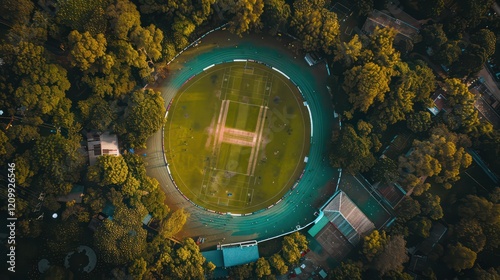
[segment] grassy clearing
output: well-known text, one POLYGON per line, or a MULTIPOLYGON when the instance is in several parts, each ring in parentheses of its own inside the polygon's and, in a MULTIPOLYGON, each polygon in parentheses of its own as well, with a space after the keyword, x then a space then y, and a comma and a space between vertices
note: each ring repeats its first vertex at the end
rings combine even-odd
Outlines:
POLYGON ((244 63, 229 63, 215 66, 193 78, 180 89, 170 109, 165 130, 165 151, 172 175, 179 189, 190 199, 201 206, 217 211, 237 213, 249 213, 271 205, 287 192, 299 176, 305 165, 303 161, 309 150, 310 129, 307 111, 297 90, 287 79, 263 65, 248 62, 246 69, 244 63))

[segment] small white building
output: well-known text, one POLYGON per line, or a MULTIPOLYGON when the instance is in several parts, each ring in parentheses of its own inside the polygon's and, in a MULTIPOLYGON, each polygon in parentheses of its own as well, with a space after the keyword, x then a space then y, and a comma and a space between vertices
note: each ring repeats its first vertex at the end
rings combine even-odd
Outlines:
POLYGON ((108 132, 99 133, 91 132, 87 134, 88 147, 88 151, 89 161, 90 165, 94 165, 98 157, 102 155, 120 155, 119 151, 117 135, 111 134, 108 132))

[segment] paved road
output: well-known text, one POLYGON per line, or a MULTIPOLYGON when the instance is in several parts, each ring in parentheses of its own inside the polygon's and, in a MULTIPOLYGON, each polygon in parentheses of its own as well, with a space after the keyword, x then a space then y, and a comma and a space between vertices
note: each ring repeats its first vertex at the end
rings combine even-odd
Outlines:
POLYGON ((314 69, 307 66, 303 59, 295 59, 293 54, 283 47, 285 39, 281 38, 277 42, 275 38, 260 35, 238 38, 223 31, 219 31, 207 36, 199 47, 189 50, 180 56, 170 67, 173 72, 162 88, 162 95, 167 105, 184 82, 192 76, 199 73, 206 67, 212 64, 235 59, 254 59, 279 68, 300 87, 311 109, 314 135, 311 140, 311 148, 304 176, 296 189, 286 195, 282 202, 271 208, 249 216, 241 217, 214 214, 194 206, 181 195, 173 185, 168 175, 162 149, 162 130, 155 133, 147 142, 146 160, 148 164, 148 174, 158 179, 167 196, 167 203, 171 209, 185 208, 191 215, 185 227, 176 237, 179 238, 203 236, 207 239, 201 248, 214 247, 218 242, 229 243, 255 239, 259 241, 294 230, 299 226, 305 226, 314 220, 314 213, 334 191, 333 182, 337 181, 338 172, 328 165, 328 151, 330 143, 333 114, 330 97, 324 83, 326 77, 318 74, 324 72, 324 64, 318 65, 314 69))

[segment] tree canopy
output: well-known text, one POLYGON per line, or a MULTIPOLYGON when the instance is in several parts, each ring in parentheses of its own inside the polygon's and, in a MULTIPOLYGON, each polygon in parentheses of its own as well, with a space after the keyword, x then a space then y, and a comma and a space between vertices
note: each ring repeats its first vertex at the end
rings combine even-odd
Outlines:
POLYGON ((65 182, 77 182, 80 177, 80 171, 82 170, 85 158, 76 150, 79 146, 80 137, 76 136, 68 139, 58 133, 41 138, 37 141, 33 149, 33 160, 39 170, 43 172, 46 185, 49 191, 52 184, 59 185, 65 182))
POLYGON ((349 67, 360 59, 362 54, 363 45, 358 35, 356 33, 350 40, 349 42, 345 42, 339 41, 336 47, 337 51, 334 54, 334 61, 342 61, 345 66, 349 67))
POLYGON ((385 99, 385 95, 390 89, 389 87, 391 71, 388 69, 372 62, 369 62, 361 66, 356 66, 344 73, 345 76, 344 89, 349 95, 349 100, 353 106, 353 110, 358 110, 366 113, 371 106, 377 101, 381 102, 385 99))
POLYGON ((130 147, 145 147, 146 140, 163 125, 165 113, 164 101, 159 92, 149 89, 145 90, 137 90, 127 96, 127 101, 128 105, 123 116, 122 120, 118 125, 117 131, 122 135, 130 147))
POLYGON ((125 182, 128 174, 128 168, 126 163, 122 156, 107 155, 103 155, 98 157, 96 163, 92 166, 88 168, 87 176, 89 180, 95 182, 101 186, 114 185, 119 185, 125 182))
POLYGON ((477 255, 475 252, 459 243, 455 245, 448 245, 446 254, 443 259, 449 268, 453 269, 456 271, 461 271, 465 269, 468 269, 473 267, 477 257, 477 255))
POLYGON ((483 250, 486 243, 486 237, 483 232, 481 225, 477 220, 473 219, 462 219, 456 226, 456 237, 458 242, 477 253, 481 252, 483 250))
POLYGON ((341 280, 359 280, 363 279, 362 276, 362 268, 363 268, 361 263, 353 263, 355 262, 348 260, 350 261, 345 262, 341 262, 340 266, 337 266, 333 271, 333 275, 330 279, 341 280))
POLYGON ((288 20, 291 14, 290 4, 289 6, 284 0, 264 0, 264 10, 262 14, 262 21, 266 23, 266 24, 270 29, 270 33, 274 35, 281 29, 284 29, 288 23, 288 20))
POLYGON ((373 262, 373 267, 382 275, 384 275, 391 271, 403 272, 403 264, 407 262, 409 259, 406 249, 406 242, 402 235, 397 235, 395 236, 390 236, 386 244, 384 245, 382 250, 374 257, 373 262))
POLYGON ((264 276, 270 275, 271 273, 271 267, 269 263, 265 258, 261 257, 256 261, 255 268, 256 277, 261 278, 264 276))
POLYGON ((412 151, 408 156, 401 156, 399 159, 399 167, 403 174, 413 173, 416 177, 427 176, 434 177, 438 183, 448 184, 444 186, 449 188, 451 183, 456 181, 460 178, 459 176, 461 168, 467 168, 472 162, 472 158, 464 149, 470 146, 470 141, 466 135, 450 132, 445 126, 437 126, 431 130, 429 139, 422 141, 414 140, 412 151))
POLYGON ((302 47, 307 51, 314 51, 321 50, 328 54, 332 54, 333 47, 338 40, 340 30, 337 15, 326 8, 324 0, 316 0, 310 1, 302 0, 294 1, 294 14, 291 21, 291 25, 302 42, 302 47))
POLYGON ((274 268, 277 273, 277 274, 282 275, 286 274, 288 270, 288 267, 283 259, 280 254, 276 253, 271 256, 269 260, 270 265, 274 268))
POLYGON ((351 125, 345 125, 338 136, 334 136, 332 147, 334 150, 331 155, 330 160, 334 166, 345 168, 351 173, 355 173, 358 171, 366 171, 374 165, 376 161, 371 151, 373 145, 371 139, 366 136, 360 136, 351 125))
POLYGON ((441 46, 447 42, 448 40, 446 34, 443 29, 443 25, 441 24, 432 24, 424 27, 421 32, 423 38, 422 38, 426 45, 431 47, 436 51, 440 50, 441 46))
POLYGON ((102 226, 98 228, 94 235, 95 248, 99 251, 100 255, 105 262, 113 264, 120 265, 130 262, 138 258, 144 251, 146 247, 146 230, 142 228, 142 219, 145 213, 137 209, 132 209, 125 206, 120 206, 116 208, 112 221, 107 219, 103 222, 102 226))
POLYGON ((388 238, 385 231, 381 231, 375 230, 368 235, 364 237, 363 236, 363 240, 362 251, 364 256, 370 263, 374 258, 375 256, 379 254, 387 243, 388 242, 388 238))
POLYGON ((282 243, 283 257, 286 262, 290 264, 295 264, 300 260, 301 252, 306 250, 308 242, 305 236, 300 234, 299 232, 295 232, 291 234, 286 236, 285 236, 282 243))
POLYGON ((105 36, 101 33, 97 34, 95 38, 87 31, 83 33, 79 33, 77 30, 73 30, 68 36, 70 47, 70 57, 71 65, 79 67, 82 71, 87 70, 97 59, 101 57, 105 54, 107 42, 105 36))
POLYGON ((181 246, 171 252, 171 256, 165 256, 162 273, 161 275, 168 275, 174 279, 204 279, 205 274, 211 272, 215 267, 210 263, 206 263, 205 257, 201 254, 198 246, 191 238, 187 238, 182 242, 181 246))
POLYGON ((445 115, 444 119, 448 127, 452 130, 459 130, 467 133, 472 132, 477 130, 480 123, 478 116, 478 111, 474 108, 475 98, 474 94, 470 92, 466 85, 458 79, 446 79, 444 88, 448 96, 447 100, 448 104, 452 109, 450 113, 445 115))
POLYGON ((181 208, 170 214, 170 215, 167 219, 167 220, 163 222, 160 229, 160 233, 162 237, 167 238, 173 237, 176 234, 180 231, 186 222, 190 215, 187 211, 186 213, 183 208, 181 208))
POLYGON ((233 9, 234 15, 230 22, 230 30, 239 35, 240 35, 249 31, 253 28, 257 29, 261 27, 260 17, 264 10, 264 0, 247 0, 245 1, 237 1, 233 9))

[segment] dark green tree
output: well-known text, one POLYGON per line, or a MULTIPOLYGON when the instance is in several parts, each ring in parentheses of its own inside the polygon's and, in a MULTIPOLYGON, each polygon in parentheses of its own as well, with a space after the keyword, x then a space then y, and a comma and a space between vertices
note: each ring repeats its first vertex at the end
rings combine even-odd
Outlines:
POLYGON ((106 202, 105 198, 103 197, 102 190, 101 188, 97 189, 91 188, 86 188, 86 193, 83 199, 83 203, 89 207, 93 213, 97 213, 101 211, 103 208, 106 202))
POLYGON ((374 0, 356 0, 354 3, 359 12, 359 15, 363 15, 363 16, 367 15, 371 12, 373 11, 374 5, 374 0))
POLYGON ((81 227, 76 219, 70 219, 63 222, 58 223, 46 229, 53 238, 48 239, 45 244, 45 250, 46 250, 52 253, 61 254, 65 254, 73 250, 80 244, 80 240, 82 240, 84 233, 83 228, 81 227))
POLYGON ((407 119, 407 127, 411 130, 416 133, 428 131, 432 124, 431 114, 429 112, 425 111, 420 111, 415 113, 409 114, 409 115, 407 119))
POLYGON ((333 151, 330 157, 330 160, 333 166, 345 168, 348 172, 354 173, 361 171, 366 171, 374 165, 376 161, 371 151, 372 143, 369 138, 359 136, 351 125, 344 125, 338 136, 335 136, 333 140, 333 151))
POLYGON ((352 260, 348 260, 345 262, 341 262, 340 266, 338 266, 334 269, 330 275, 329 279, 340 280, 360 280, 364 278, 362 278, 363 266, 361 262, 353 262, 352 260))
POLYGON ((437 24, 428 25, 424 27, 421 31, 422 38, 426 45, 433 48, 434 51, 439 51, 442 45, 446 43, 448 40, 446 34, 443 29, 443 25, 441 24, 435 23, 437 24))
POLYGON ((474 274, 475 278, 473 279, 482 280, 491 280, 500 279, 500 275, 499 271, 500 269, 496 269, 492 267, 486 270, 482 269, 481 267, 477 265, 474 269, 474 274))
MULTIPOLYGON (((17 100, 18 104, 35 113, 50 114, 57 108, 59 102, 65 97, 65 93, 70 87, 70 83, 67 78, 67 70, 56 64, 46 64, 42 58, 35 62, 28 62, 25 64, 20 61, 17 62, 17 67, 13 70, 23 73, 28 73, 21 79, 19 87, 15 90, 14 94, 17 100)), ((22 58, 28 60, 32 59, 36 60, 39 58, 27 56, 22 58)))
POLYGON ((271 267, 269 263, 265 258, 261 257, 256 261, 255 266, 255 273, 258 278, 263 278, 261 277, 265 276, 271 275, 271 267))
POLYGON ((198 246, 191 238, 187 238, 182 242, 181 247, 177 248, 173 253, 171 257, 171 261, 169 261, 166 267, 164 266, 166 270, 164 275, 168 275, 174 279, 204 279, 205 274, 208 273, 215 268, 214 266, 209 263, 206 265, 206 260, 201 253, 198 246))
POLYGON ((455 227, 455 234, 458 242, 469 248, 475 252, 478 253, 482 251, 486 243, 486 237, 483 232, 481 225, 477 220, 473 219, 462 219, 455 227))
POLYGON ((105 97, 118 98, 123 96, 133 90, 136 85, 136 83, 132 76, 132 68, 123 61, 117 58, 116 54, 110 54, 102 57, 99 63, 103 74, 99 73, 94 74, 90 73, 85 73, 81 80, 91 88, 93 92, 103 98, 105 97))
POLYGON ((444 214, 440 203, 441 199, 438 195, 433 195, 430 193, 426 193, 421 197, 420 201, 422 214, 425 215, 429 216, 430 218, 434 220, 438 220, 442 218, 444 214))
POLYGON ((114 185, 119 185, 125 182, 128 172, 128 168, 126 163, 122 156, 107 155, 103 155, 98 157, 96 163, 88 168, 87 178, 91 181, 96 183, 101 186, 114 185))
POLYGON ((444 0, 425 0, 417 2, 417 3, 419 10, 423 12, 427 17, 431 18, 438 17, 444 9, 445 7, 444 0))
POLYGON ((179 232, 180 232, 190 215, 187 211, 186 213, 183 208, 181 208, 170 214, 170 215, 167 219, 162 222, 160 229, 160 233, 163 238, 170 238, 172 237, 179 232))
POLYGON ((19 221, 19 233, 20 237, 25 238, 35 238, 39 237, 42 231, 42 228, 43 222, 39 220, 31 220, 26 219, 19 221))
POLYGON ((376 164, 373 167, 372 172, 373 176, 373 180, 377 182, 381 182, 382 184, 391 183, 395 181, 399 176, 397 164, 391 159, 387 157, 383 157, 378 159, 376 164))
POLYGON ((106 50, 107 42, 104 34, 100 33, 93 37, 88 31, 83 33, 78 32, 77 30, 72 30, 68 36, 68 39, 70 47, 70 53, 69 57, 71 65, 75 67, 79 67, 83 71, 87 70, 96 60, 104 55, 106 50))
POLYGON ((354 67, 344 73, 345 77, 343 87, 349 96, 349 102, 353 105, 351 113, 358 110, 362 112, 366 113, 370 107, 374 104, 375 101, 383 101, 386 93, 390 90, 389 86, 391 74, 391 70, 385 67, 382 67, 377 64, 372 62, 365 63, 366 64, 354 67))
POLYGON ((467 76, 474 75, 479 72, 488 58, 486 51, 484 47, 476 44, 470 44, 460 56, 458 60, 451 67, 451 73, 456 77, 463 78, 461 77, 467 76))
POLYGON ((290 6, 283 0, 264 0, 264 10, 262 16, 262 21, 265 25, 269 27, 271 35, 275 35, 279 30, 286 30, 286 29, 291 12, 290 6))
POLYGON ((465 84, 458 79, 446 79, 444 88, 447 94, 447 103, 452 109, 450 113, 445 115, 444 120, 448 127, 452 130, 460 130, 469 133, 477 131, 480 123, 478 116, 478 113, 474 106, 475 100, 474 94, 470 92, 466 84, 465 84))
POLYGON ((94 234, 95 247, 102 258, 105 262, 116 265, 121 265, 132 261, 140 257, 146 248, 146 231, 142 227, 142 220, 145 213, 144 209, 132 209, 122 205, 120 206, 116 205, 115 212, 113 216, 113 220, 106 219, 94 234))
POLYGON ((77 30, 81 33, 87 31, 94 35, 105 32, 107 24, 104 11, 108 1, 90 0, 89 1, 83 0, 67 0, 59 2, 58 8, 56 14, 57 21, 69 27, 73 30, 77 30))
POLYGON ((152 215, 154 217, 159 219, 163 219, 169 214, 170 210, 165 201, 166 196, 163 190, 157 187, 155 190, 146 195, 142 196, 141 200, 144 205, 152 215))
POLYGON ((438 63, 443 65, 449 67, 456 62, 459 58, 462 52, 461 48, 459 44, 459 41, 449 41, 442 45, 440 50, 434 55, 434 58, 438 63))
POLYGON ((306 250, 308 242, 305 236, 297 232, 295 232, 285 237, 282 243, 282 252, 283 258, 287 263, 292 264, 296 264, 300 260, 301 252, 306 250))
POLYGON ((473 267, 477 257, 477 255, 475 252, 459 243, 455 245, 448 245, 446 253, 443 259, 449 268, 459 272, 463 270, 468 269, 473 267))
POLYGON ((424 141, 414 140, 412 152, 408 155, 399 157, 399 165, 400 173, 408 175, 409 174, 415 175, 413 179, 425 176, 435 177, 436 182, 444 184, 444 187, 448 189, 451 188, 451 184, 459 179, 460 171, 463 168, 467 168, 472 162, 472 158, 464 149, 470 146, 470 141, 466 135, 450 132, 444 125, 439 125, 431 130, 429 139, 424 141))
POLYGON ((495 52, 497 40, 497 38, 493 32, 491 30, 487 29, 480 29, 480 30, 476 32, 472 35, 470 39, 471 43, 478 45, 484 48, 486 57, 491 57, 495 52))
MULTIPOLYGON (((80 178, 80 173, 83 167, 85 160, 84 156, 77 150, 80 146, 80 142, 81 138, 77 135, 66 138, 58 133, 41 138, 37 141, 32 151, 34 164, 38 167, 39 172, 45 180, 47 191, 51 192, 54 185, 63 184, 65 181, 70 182, 77 182, 80 178)), ((55 191, 56 194, 60 192, 55 191)))
POLYGON ((364 257, 369 261, 367 262, 372 262, 375 257, 381 252, 389 240, 387 235, 385 231, 374 230, 368 235, 363 238, 362 253, 364 257))
POLYGON ((1 17, 10 22, 14 24, 14 23, 23 24, 27 24, 31 18, 31 14, 34 8, 34 4, 32 1, 26 0, 14 1, 16 0, 5 0, 0 3, 0 10, 3 11, 1 17))
POLYGON ((131 266, 129 266, 128 271, 134 278, 135 279, 143 279, 143 276, 146 274, 147 270, 148 263, 141 257, 142 258, 136 259, 134 260, 131 266))
POLYGON ((4 155, 7 154, 8 149, 7 146, 11 145, 9 142, 9 138, 3 130, 0 130, 0 155, 4 155))
POLYGON ((478 25, 482 18, 486 15, 488 11, 491 7, 495 0, 482 0, 470 1, 462 0, 458 1, 459 7, 459 13, 461 17, 466 23, 468 28, 472 28, 478 25))
POLYGON ((396 213, 398 218, 405 222, 410 220, 412 219, 421 213, 421 208, 420 203, 416 200, 408 196, 399 204, 397 210, 396 208, 396 213))
POLYGON ((152 24, 147 27, 137 27, 131 32, 130 36, 131 40, 138 51, 145 53, 148 58, 156 61, 161 57, 162 51, 162 42, 164 37, 162 31, 152 24))
POLYGON ((283 259, 280 254, 276 253, 272 255, 269 260, 270 265, 273 267, 278 275, 283 275, 287 273, 288 271, 288 267, 283 259))
POLYGON ((351 67, 351 65, 361 59, 363 47, 363 45, 358 35, 356 33, 349 42, 345 42, 341 41, 337 42, 336 50, 334 54, 334 61, 340 61, 347 67, 351 67))
POLYGON ((127 99, 127 107, 124 115, 116 130, 121 135, 122 135, 130 147, 145 147, 146 140, 163 125, 165 113, 164 101, 159 92, 148 89, 146 90, 137 90, 130 94, 127 99))
POLYGON ((94 95, 89 98, 78 102, 78 107, 81 113, 81 116, 83 120, 84 128, 89 130, 106 131, 111 128, 117 117, 115 110, 110 104, 110 103, 98 95, 94 95))
POLYGON ((136 27, 140 26, 140 15, 135 4, 127 0, 115 0, 106 8, 105 13, 109 21, 110 26, 113 36, 120 40, 127 40, 131 31, 136 27))
POLYGON ((229 274, 236 279, 252 279, 254 268, 254 263, 249 263, 247 264, 246 264, 234 267, 230 270, 229 274))
POLYGON ((335 43, 339 40, 340 28, 336 14, 328 10, 325 6, 325 0, 316 0, 310 1, 302 0, 294 1, 294 14, 291 21, 291 25, 302 42, 302 46, 305 51, 316 51, 321 50, 328 54, 332 54, 335 43))
POLYGON ((413 220, 408 223, 411 234, 415 234, 423 238, 428 238, 430 234, 430 230, 432 226, 432 221, 429 219, 425 217, 420 217, 414 220, 413 220))
POLYGON ((388 241, 383 248, 374 258, 372 264, 373 268, 377 270, 381 275, 384 275, 391 271, 403 272, 403 264, 406 263, 409 259, 406 249, 406 242, 402 235, 397 235, 395 236, 390 236, 388 241))
POLYGON ((387 27, 383 28, 379 28, 378 25, 373 32, 369 37, 368 46, 363 53, 363 59, 365 63, 369 62, 373 62, 386 69, 391 70, 396 64, 400 62, 400 56, 399 52, 395 49, 393 45, 395 37, 397 33, 395 29, 387 27))
POLYGON ((461 218, 469 220, 477 220, 481 226, 483 232, 486 237, 486 243, 485 248, 489 250, 495 250, 500 247, 500 204, 489 201, 485 198, 474 195, 468 195, 462 202, 458 209, 458 213, 461 218))
POLYGON ((417 88, 423 77, 421 79, 415 71, 411 70, 406 63, 401 62, 396 64, 396 69, 398 69, 399 74, 391 80, 396 82, 391 83, 390 90, 384 97, 382 96, 381 104, 377 106, 378 122, 385 125, 392 124, 405 119, 407 114, 413 111, 413 107, 416 97, 417 88))
POLYGON ((21 155, 17 155, 15 158, 16 168, 16 185, 27 187, 31 186, 31 181, 33 177, 37 174, 38 170, 37 166, 34 163, 32 159, 31 154, 28 150, 21 155))
MULTIPOLYGON (((5 37, 5 41, 11 43, 9 44, 17 45, 22 42, 30 42, 36 45, 43 45, 47 41, 48 31, 50 29, 54 26, 53 19, 48 13, 35 9, 30 18, 28 13, 28 19, 19 21, 15 20, 8 31, 5 37)), ((23 13, 33 8, 32 4, 28 4, 21 8, 22 12, 23 13)), ((25 1, 21 1, 17 6, 22 6, 25 1)), ((21 14, 17 14, 15 17, 19 16, 21 14)), ((10 1, 5 1, 9 4, 10 1)))
POLYGON ((234 11, 234 15, 229 24, 229 29, 236 34, 241 35, 248 32, 253 29, 261 29, 261 24, 260 17, 264 10, 264 0, 247 0, 236 2, 234 11))
POLYGON ((410 67, 413 71, 408 76, 412 83, 409 87, 410 89, 415 91, 415 101, 421 102, 426 106, 430 107, 432 101, 430 97, 432 93, 434 93, 436 89, 436 77, 434 73, 430 67, 424 62, 420 60, 416 60, 415 65, 411 65, 410 67))

